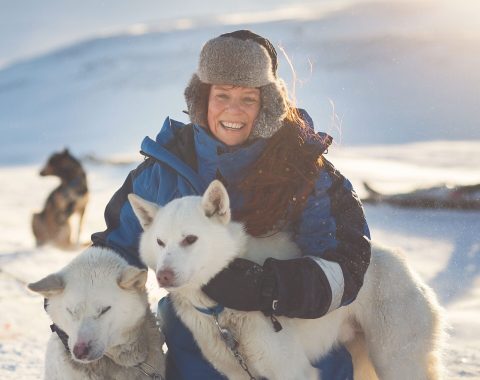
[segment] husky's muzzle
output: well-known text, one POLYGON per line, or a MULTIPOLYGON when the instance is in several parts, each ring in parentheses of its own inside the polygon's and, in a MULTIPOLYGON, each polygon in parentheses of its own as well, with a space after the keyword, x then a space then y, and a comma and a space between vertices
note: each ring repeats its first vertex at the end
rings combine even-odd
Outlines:
POLYGON ((171 268, 165 267, 156 272, 156 276, 159 286, 165 288, 174 286, 175 280, 175 274, 174 272, 171 268))

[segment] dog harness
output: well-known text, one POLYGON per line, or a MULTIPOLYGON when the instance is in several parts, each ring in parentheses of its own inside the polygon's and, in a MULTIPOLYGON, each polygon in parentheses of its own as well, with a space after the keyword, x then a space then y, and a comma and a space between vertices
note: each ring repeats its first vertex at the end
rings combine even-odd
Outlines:
POLYGON ((203 308, 195 306, 194 307, 196 310, 204 314, 212 316, 216 327, 222 340, 233 355, 241 367, 246 373, 249 377, 250 380, 257 380, 251 373, 245 360, 239 351, 239 343, 237 339, 230 329, 221 326, 218 320, 219 314, 223 312, 225 306, 218 304, 217 305, 209 308, 203 308))
POLYGON ((195 309, 204 314, 211 315, 219 315, 224 310, 224 306, 219 304, 215 306, 210 308, 202 308, 195 306, 194 305, 195 309))
POLYGON ((68 335, 55 324, 51 324, 50 327, 51 331, 54 333, 56 333, 63 344, 67 352, 70 353, 70 351, 68 345, 68 335))

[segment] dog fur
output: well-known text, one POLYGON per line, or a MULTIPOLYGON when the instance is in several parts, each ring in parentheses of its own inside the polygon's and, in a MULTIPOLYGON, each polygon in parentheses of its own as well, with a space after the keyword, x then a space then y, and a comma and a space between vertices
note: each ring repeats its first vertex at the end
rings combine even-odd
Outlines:
MULTIPOLYGON (((371 263, 366 273, 364 283, 355 301, 318 319, 300 319, 278 318, 284 328, 279 332, 275 332, 269 319, 259 312, 243 312, 226 309, 218 316, 220 325, 231 330, 239 341, 239 350, 254 376, 272 379, 318 379, 318 371, 310 365, 338 343, 346 344, 353 356, 356 379, 409 380, 436 380, 443 376, 440 356, 443 328, 442 311, 432 290, 414 273, 400 254, 373 244, 371 263)), ((129 195, 130 202, 144 230, 140 242, 140 254, 145 263, 156 272, 159 285, 169 290, 178 315, 193 334, 204 356, 222 373, 230 379, 245 379, 246 374, 222 340, 211 316, 197 311, 194 307, 211 307, 216 304, 201 291, 201 287, 236 257, 244 257, 262 264, 265 259, 273 254, 280 259, 300 256, 300 252, 288 235, 281 233, 268 238, 248 238, 240 224, 231 221, 228 194, 220 181, 213 181, 202 197, 191 196, 175 200, 161 208, 134 195, 129 195)))
POLYGON ((48 343, 45 360, 45 380, 143 380, 150 379, 137 366, 149 373, 165 374, 165 363, 162 347, 164 340, 149 306, 145 286, 148 271, 128 265, 126 261, 113 251, 105 248, 91 247, 84 251, 64 268, 34 283, 28 284, 29 289, 42 295, 47 299, 46 310, 55 325, 68 335, 68 351, 57 333, 52 334, 48 343))
POLYGON ((60 178, 61 184, 51 192, 47 199, 43 210, 39 213, 34 214, 32 220, 32 230, 36 240, 36 245, 39 246, 49 243, 63 249, 73 248, 71 237, 71 230, 70 219, 72 215, 79 214, 78 230, 76 242, 78 246, 85 211, 89 196, 87 184, 86 174, 79 161, 72 156, 66 148, 64 151, 52 154, 49 158, 45 166, 40 170, 40 176, 47 176, 52 175, 60 178))

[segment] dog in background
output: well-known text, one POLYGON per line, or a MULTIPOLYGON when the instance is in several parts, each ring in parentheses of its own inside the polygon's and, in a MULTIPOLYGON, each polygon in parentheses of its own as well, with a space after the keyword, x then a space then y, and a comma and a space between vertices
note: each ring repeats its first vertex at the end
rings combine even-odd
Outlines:
POLYGON ((77 241, 77 245, 80 236, 85 210, 89 196, 87 184, 86 174, 79 161, 73 157, 67 149, 61 152, 55 153, 50 156, 46 164, 40 172, 40 176, 47 176, 52 175, 60 178, 61 184, 51 192, 47 199, 43 210, 39 213, 34 214, 32 220, 32 230, 35 237, 37 246, 41 246, 48 243, 52 244, 60 248, 67 249, 73 247, 71 239, 71 230, 70 219, 73 214, 79 214, 77 241))

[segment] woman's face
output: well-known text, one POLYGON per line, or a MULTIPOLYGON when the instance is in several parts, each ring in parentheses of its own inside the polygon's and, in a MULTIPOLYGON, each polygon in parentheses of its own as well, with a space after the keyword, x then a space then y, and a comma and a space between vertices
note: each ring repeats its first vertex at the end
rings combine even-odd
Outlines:
POLYGON ((208 126, 213 135, 219 140, 227 145, 232 146, 241 144, 247 140, 251 132, 261 106, 260 94, 260 90, 256 88, 232 86, 230 85, 212 85, 210 91, 208 103, 208 126))

